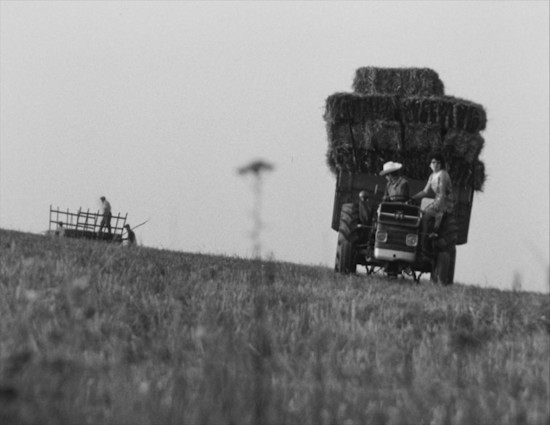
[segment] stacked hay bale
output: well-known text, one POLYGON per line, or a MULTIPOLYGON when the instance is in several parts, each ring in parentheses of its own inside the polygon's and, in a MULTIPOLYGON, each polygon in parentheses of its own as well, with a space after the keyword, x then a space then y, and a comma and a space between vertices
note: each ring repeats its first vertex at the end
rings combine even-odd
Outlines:
POLYGON ((387 68, 365 67, 357 70, 353 84, 353 93, 335 93, 327 98, 324 117, 328 137, 327 164, 336 175, 340 169, 377 175, 387 160, 403 162, 405 175, 410 178, 424 180, 429 177, 430 171, 428 164, 431 152, 439 152, 444 156, 449 173, 455 185, 482 190, 485 179, 485 166, 479 158, 485 141, 480 134, 486 127, 486 115, 482 106, 466 100, 445 95, 444 86, 436 72, 427 68, 387 68))

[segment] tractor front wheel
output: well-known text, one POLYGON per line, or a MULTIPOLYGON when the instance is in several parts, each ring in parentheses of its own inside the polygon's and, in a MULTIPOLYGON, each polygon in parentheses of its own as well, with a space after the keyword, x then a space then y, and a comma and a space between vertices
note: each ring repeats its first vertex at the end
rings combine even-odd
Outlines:
POLYGON ((355 250, 353 244, 349 241, 339 235, 336 256, 335 271, 345 274, 352 274, 356 273, 357 268, 357 264, 355 258, 355 250))

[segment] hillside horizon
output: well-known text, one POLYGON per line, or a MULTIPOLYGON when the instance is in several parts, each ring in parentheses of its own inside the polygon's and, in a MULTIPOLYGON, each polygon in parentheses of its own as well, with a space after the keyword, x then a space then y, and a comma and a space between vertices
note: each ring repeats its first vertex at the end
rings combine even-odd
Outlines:
MULTIPOLYGON (((513 277, 514 281, 509 288, 493 285, 484 286, 479 284, 456 282, 452 285, 459 285, 482 289, 530 293, 537 294, 550 294, 550 269, 547 284, 546 291, 541 291, 527 290, 522 287, 520 273, 513 277)), ((163 252, 171 252, 176 254, 193 255, 202 255, 217 258, 236 258, 241 260, 253 262, 257 260, 251 257, 241 256, 234 254, 228 254, 208 252, 204 251, 200 252, 194 252, 142 245, 138 245, 137 248, 163 252)), ((300 263, 278 259, 269 253, 265 255, 260 259, 265 262, 271 262, 292 264, 297 266, 312 267, 317 267, 320 269, 333 271, 333 268, 322 264, 308 263, 300 263)), ((35 236, 44 236, 48 237, 47 230, 37 233, 19 230, 2 228, 0 226, 0 234, 3 232, 12 232, 35 236)), ((429 274, 423 274, 421 280, 420 285, 432 284, 429 281, 429 274)), ((360 266, 356 275, 369 279, 365 274, 365 268, 360 266)), ((405 279, 403 283, 414 284, 413 279, 405 279)), ((375 278, 385 278, 380 274, 376 274, 375 278)), ((94 241, 86 241, 90 243, 102 243, 94 241)))
POLYGON ((0 423, 59 425, 131 423, 138 425, 174 425, 184 423, 295 425, 342 424, 406 425, 420 423, 462 425, 485 423, 544 425, 550 421, 550 300, 547 295, 462 285, 444 286, 337 274, 329 268, 201 254, 193 254, 142 247, 131 248, 94 241, 52 237, 0 229, 0 423))

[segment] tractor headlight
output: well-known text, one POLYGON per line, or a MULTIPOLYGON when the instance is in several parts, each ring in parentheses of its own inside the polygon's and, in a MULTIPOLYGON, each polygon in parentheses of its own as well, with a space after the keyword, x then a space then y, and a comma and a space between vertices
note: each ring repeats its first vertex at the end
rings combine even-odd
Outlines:
POLYGON ((380 230, 376 232, 376 241, 382 243, 386 243, 388 238, 388 235, 386 231, 380 230))
POLYGON ((407 246, 414 247, 416 247, 418 243, 418 235, 416 234, 407 234, 406 239, 405 241, 407 246))

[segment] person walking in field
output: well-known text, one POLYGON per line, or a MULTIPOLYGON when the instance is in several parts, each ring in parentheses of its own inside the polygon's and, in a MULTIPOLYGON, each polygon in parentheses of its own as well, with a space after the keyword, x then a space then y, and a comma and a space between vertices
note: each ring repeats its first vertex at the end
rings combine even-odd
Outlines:
POLYGON ((100 224, 99 232, 97 233, 101 233, 104 227, 107 229, 109 235, 111 235, 111 216, 112 218, 111 206, 109 202, 103 195, 100 199, 102 204, 103 215, 102 220, 100 224))
POLYGON ((409 182, 401 173, 402 164, 390 161, 383 164, 383 169, 380 173, 380 176, 386 176, 387 182, 383 199, 385 201, 391 201, 404 202, 409 200, 409 182))
POLYGON ((431 155, 430 167, 432 172, 424 189, 411 197, 416 200, 426 197, 435 199, 423 209, 422 228, 422 249, 426 251, 426 244, 428 233, 438 228, 444 214, 453 212, 454 208, 454 198, 451 179, 448 173, 445 169, 445 163, 443 157, 439 154, 431 155))

